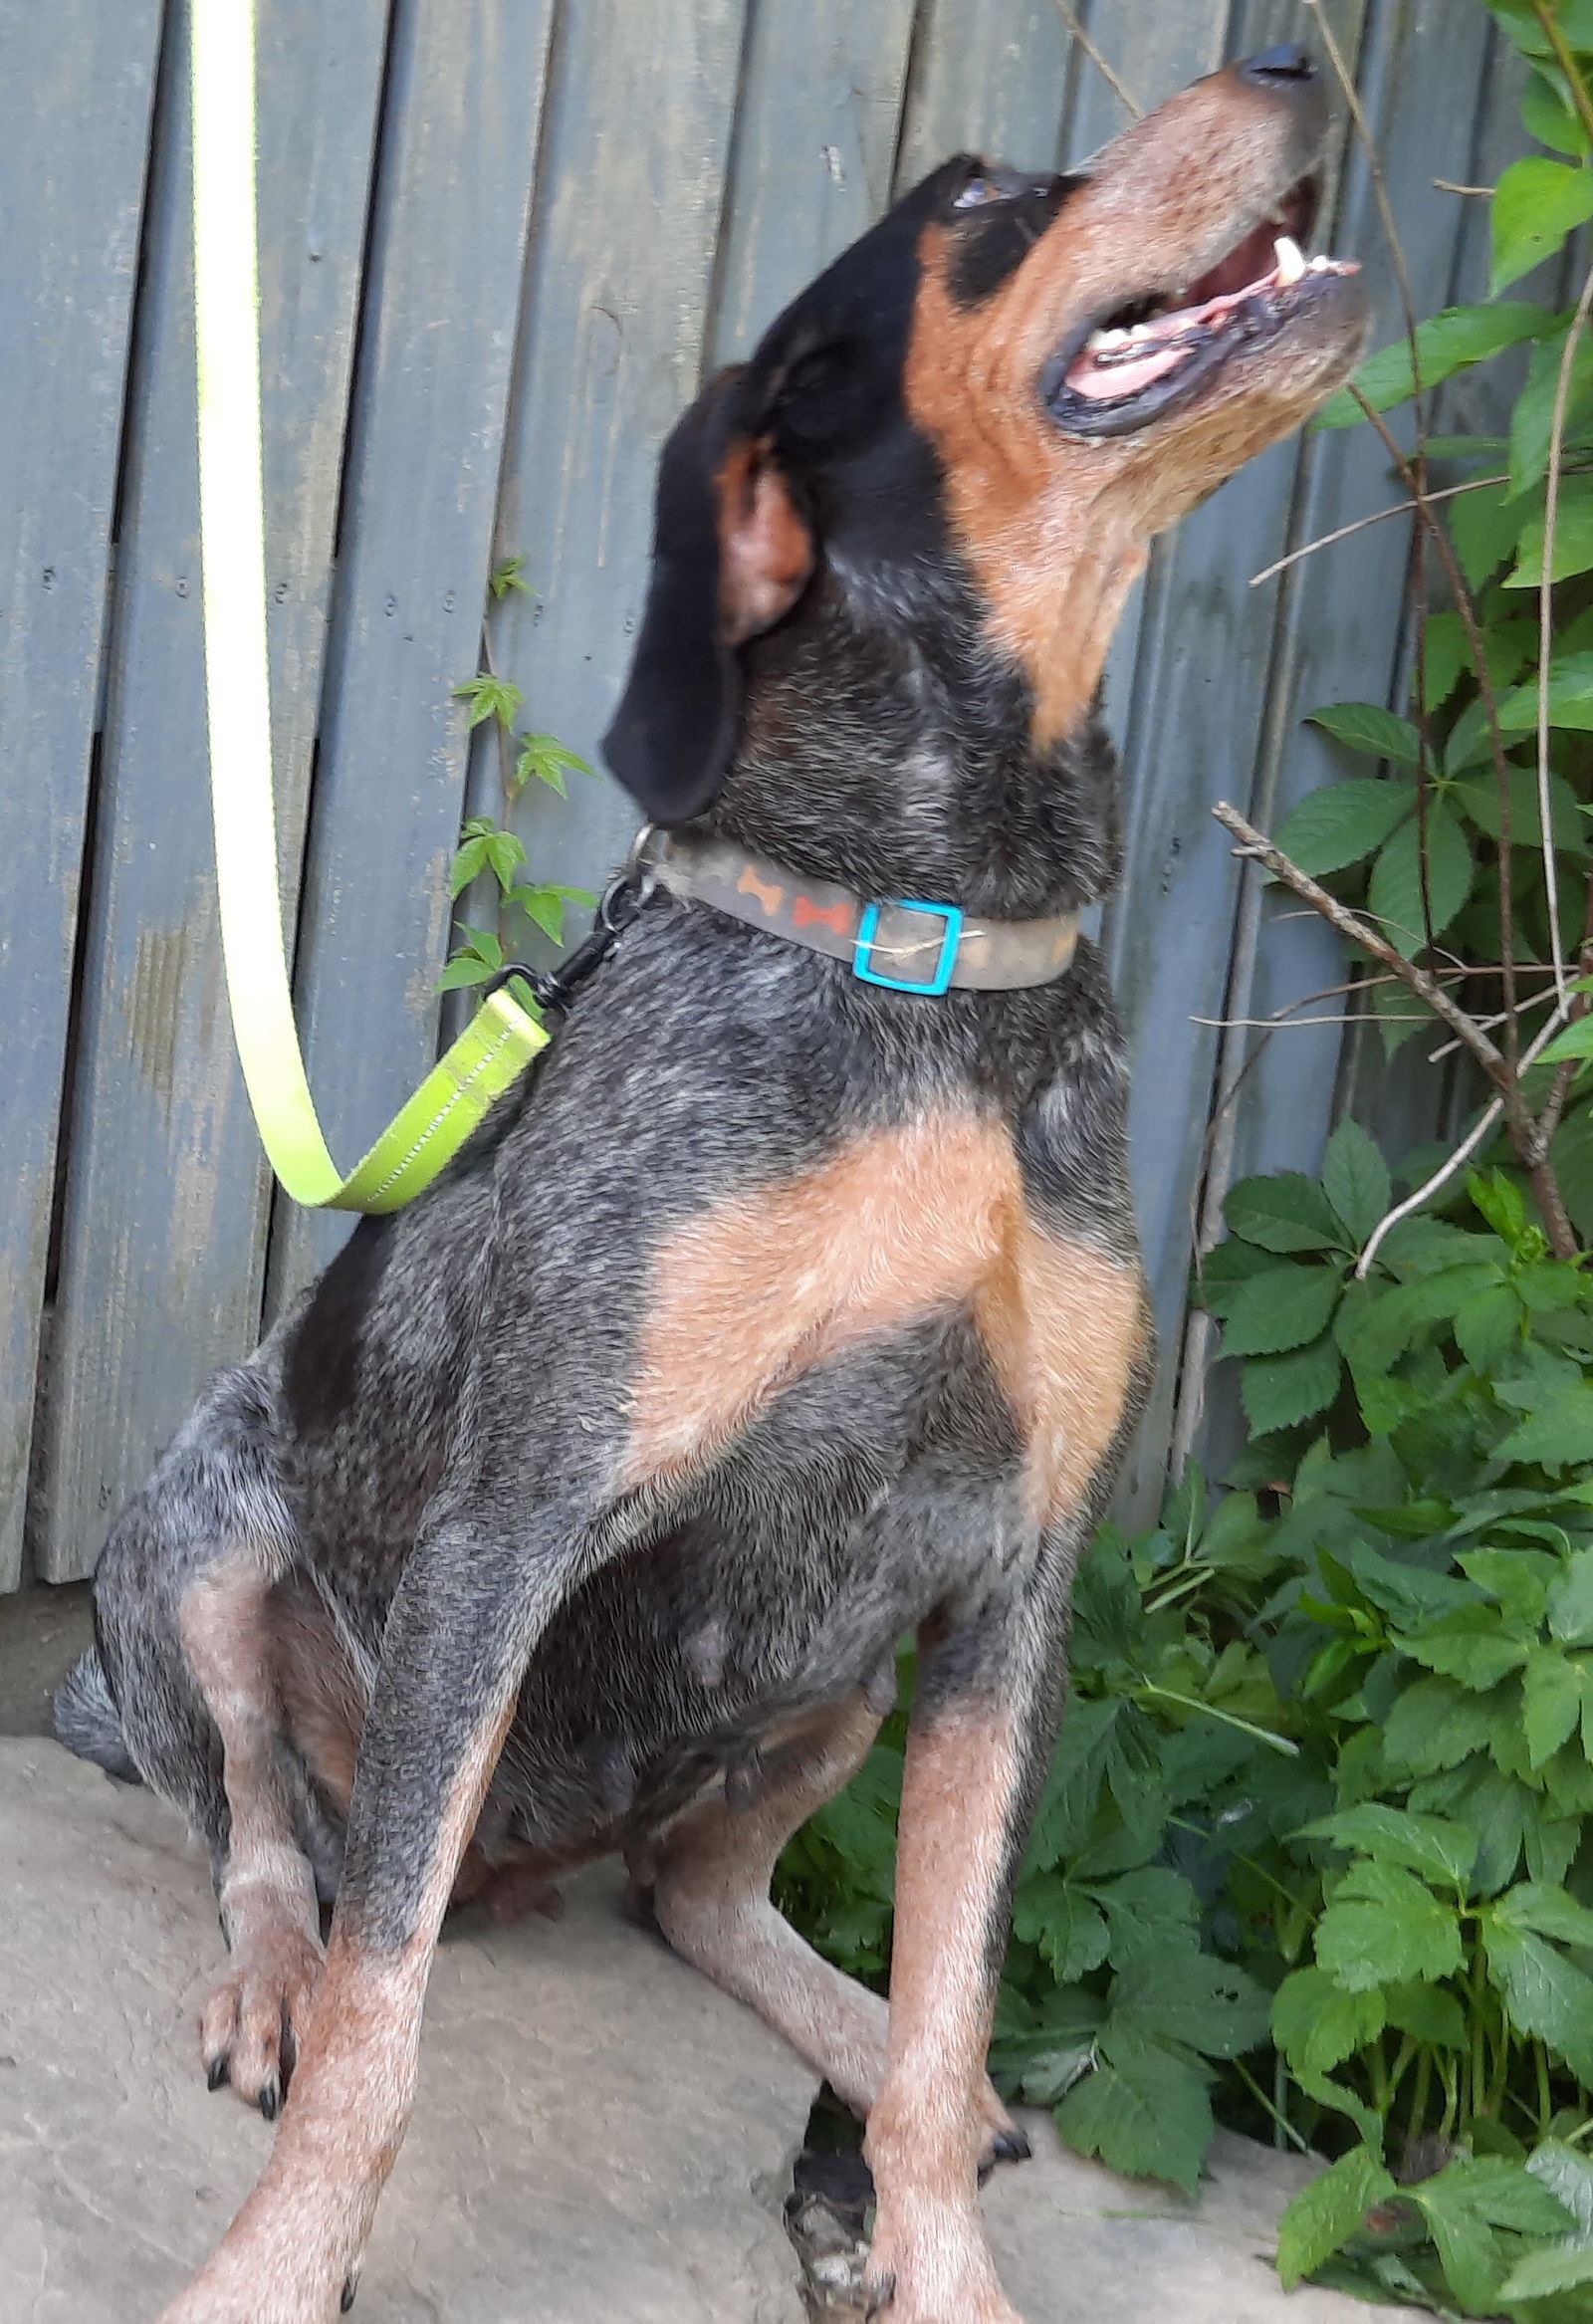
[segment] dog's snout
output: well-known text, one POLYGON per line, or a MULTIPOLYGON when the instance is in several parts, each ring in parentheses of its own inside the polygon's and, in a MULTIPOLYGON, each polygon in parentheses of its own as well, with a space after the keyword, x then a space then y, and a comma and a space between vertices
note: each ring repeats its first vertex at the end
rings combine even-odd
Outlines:
POLYGON ((1240 77, 1260 88, 1286 96, 1301 94, 1317 77, 1315 63, 1309 51, 1300 44, 1286 43, 1277 45, 1240 62, 1237 68, 1240 77))

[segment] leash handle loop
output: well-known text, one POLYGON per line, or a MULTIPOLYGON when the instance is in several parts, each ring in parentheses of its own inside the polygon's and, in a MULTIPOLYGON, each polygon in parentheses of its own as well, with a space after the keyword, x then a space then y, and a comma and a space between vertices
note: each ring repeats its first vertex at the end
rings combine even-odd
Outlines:
POLYGON ((221 937, 236 1046, 262 1143, 284 1189, 303 1206, 381 1212, 396 1210, 423 1190, 548 1042, 547 1031, 505 991, 495 992, 362 1160, 345 1176, 339 1172, 321 1131, 297 1034, 283 928, 272 771, 260 376, 256 132, 256 36, 254 0, 192 0, 191 89, 202 596, 211 786, 221 937))

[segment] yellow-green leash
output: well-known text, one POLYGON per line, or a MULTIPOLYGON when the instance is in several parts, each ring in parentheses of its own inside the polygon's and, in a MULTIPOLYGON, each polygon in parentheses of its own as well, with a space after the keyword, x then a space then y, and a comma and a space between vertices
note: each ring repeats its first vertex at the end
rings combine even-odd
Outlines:
POLYGON ((423 1190, 548 1042, 548 1034, 504 989, 493 994, 376 1142, 346 1178, 337 1170, 318 1121, 297 1036, 283 931, 272 774, 261 427, 256 183, 255 12, 253 0, 193 0, 191 76, 200 505, 207 706, 220 924, 235 1041, 260 1136, 278 1179, 301 1205, 372 1212, 395 1211, 423 1190))

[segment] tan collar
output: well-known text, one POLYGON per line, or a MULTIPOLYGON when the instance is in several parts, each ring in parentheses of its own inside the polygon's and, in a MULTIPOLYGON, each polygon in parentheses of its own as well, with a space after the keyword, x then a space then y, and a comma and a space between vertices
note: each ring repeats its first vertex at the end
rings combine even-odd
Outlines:
POLYGON ((732 842, 668 835, 654 858, 657 879, 675 895, 708 904, 742 921, 847 963, 859 979, 899 991, 934 998, 950 989, 1011 990, 1040 986, 1060 978, 1072 961, 1079 929, 1075 910, 1025 922, 973 918, 955 905, 904 898, 864 899, 836 883, 800 876, 732 842))

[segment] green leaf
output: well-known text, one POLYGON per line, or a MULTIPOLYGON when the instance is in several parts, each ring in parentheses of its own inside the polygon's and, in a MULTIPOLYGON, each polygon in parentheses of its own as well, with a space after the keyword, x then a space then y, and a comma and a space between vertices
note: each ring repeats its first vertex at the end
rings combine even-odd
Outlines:
MULTIPOLYGON (((1572 731, 1593 731, 1593 650, 1559 655, 1550 663, 1548 675, 1548 703, 1551 726, 1572 731)), ((1538 721, 1539 686, 1536 678, 1506 694, 1499 704, 1500 728, 1513 735, 1534 731, 1538 721)), ((1535 771, 1527 770, 1534 786, 1536 781, 1535 771)), ((1576 805, 1572 794, 1572 813, 1576 805)))
MULTIPOLYGON (((1547 309, 1523 303, 1504 303, 1486 307, 1467 306, 1443 311, 1419 324, 1417 335, 1424 389, 1430 389, 1462 369, 1521 341, 1540 336, 1554 320, 1547 309)), ((1368 356, 1356 374, 1355 384, 1376 410, 1385 410, 1407 399, 1414 388, 1409 341, 1403 340, 1368 356)), ((1324 428, 1355 425, 1363 416, 1354 399, 1342 388, 1325 405, 1315 424, 1324 428)))
POLYGON ((1549 1590, 1547 1608, 1549 1630, 1555 1638, 1572 1645, 1593 1645, 1593 1548, 1576 1551, 1549 1590))
POLYGON ((1593 174, 1543 156, 1529 155, 1510 163, 1498 177, 1491 210, 1492 240, 1491 291, 1494 295, 1558 251, 1569 233, 1593 218, 1593 174))
POLYGON ((1415 790, 1403 782, 1364 778, 1352 778, 1319 787, 1305 796, 1287 815, 1276 835, 1276 845, 1308 874, 1318 876, 1360 861, 1380 847, 1394 829, 1415 811, 1415 790))
POLYGON ((1593 2283, 1593 2245, 1568 2241, 1527 2253, 1509 2273, 1499 2291, 1499 2299, 1506 2304, 1549 2297, 1593 2283))
POLYGON ((1067 2095, 1054 2114, 1058 2130, 1070 2146, 1127 2175, 1160 2178, 1194 2195, 1214 2127, 1206 2078, 1200 2069, 1161 2046, 1109 2025, 1101 2037, 1097 2067, 1067 2095))
POLYGON ((1285 1172, 1273 1175, 1239 1181, 1225 1200, 1225 1215, 1231 1231, 1245 1241, 1278 1254, 1344 1248, 1344 1234, 1316 1183, 1298 1172, 1285 1172))
POLYGON ((1531 1414, 1494 1449, 1496 1459, 1532 1463, 1555 1469, 1593 1461, 1593 1385, 1582 1383, 1546 1393, 1541 1410, 1531 1414))
POLYGON ((1554 1037, 1539 1053, 1539 1062, 1548 1063, 1585 1058, 1593 1054, 1593 1015, 1576 1021, 1554 1037))
POLYGON ((523 735, 516 764, 515 787, 517 791, 535 777, 562 797, 568 797, 566 769, 591 775, 592 770, 586 761, 547 731, 523 735))
POLYGON ((1113 1983, 1111 2027, 1129 2023, 1148 2039, 1160 2037, 1215 2058, 1236 2058, 1266 2039, 1268 2020, 1267 1996, 1247 1971, 1209 1954, 1188 1950, 1165 1955, 1143 1954, 1121 1973, 1113 1983))
POLYGON ((1297 2060, 1313 2072, 1325 2073, 1377 2038, 1387 2021, 1384 1994, 1377 1988, 1346 1992, 1319 1967, 1305 1967, 1286 1975, 1272 1999, 1271 2026, 1278 2045, 1291 2061, 1297 2060))
POLYGON ((1450 611, 1428 613, 1423 632, 1422 662, 1424 677, 1424 703, 1429 712, 1436 711, 1448 701, 1462 675, 1471 669, 1471 648, 1465 625, 1458 613, 1450 611))
POLYGON ((1580 1720, 1583 1698, 1582 1671, 1557 1649, 1542 1647, 1531 1652, 1523 1676, 1523 1725, 1530 1766, 1534 1771, 1543 1766, 1575 1730, 1580 1720))
POLYGON ((487 964, 471 954, 460 954, 449 960, 437 979, 436 990, 440 992, 474 987, 486 983, 495 972, 487 964))
POLYGON ((1340 1279, 1335 1270, 1320 1266, 1287 1264, 1253 1276, 1241 1284, 1230 1302, 1222 1352, 1226 1356, 1281 1353, 1318 1339, 1327 1327, 1339 1295, 1340 1279))
POLYGON ((1563 2228, 1564 2210, 1519 2162, 1500 2156, 1459 2157, 1436 2176, 1408 2190, 1423 2212, 1438 2248, 1452 2291, 1470 2313, 1493 2314, 1503 2265, 1500 2248, 1490 2230, 1496 2226, 1527 2233, 1552 2232, 1556 2213, 1563 2228))
POLYGON ((1404 1866, 1433 1883, 1465 1889, 1476 1857, 1476 1839, 1464 1826, 1450 1819, 1414 1813, 1385 1803, 1365 1802, 1305 1825, 1301 1836, 1326 1839, 1338 1846, 1378 1856, 1381 1860, 1404 1866))
POLYGON ((1487 1746, 1491 1724, 1487 1704, 1463 1692, 1454 1682, 1434 1677, 1407 1688, 1399 1695, 1383 1729, 1383 1760, 1392 1775, 1418 1776, 1454 1766, 1487 1746))
POLYGON ((508 557, 493 568, 489 575, 488 587, 494 601, 500 601, 513 590, 532 594, 530 584, 523 575, 526 558, 523 553, 508 557))
POLYGON ((1400 1639, 1400 1650, 1435 1672, 1456 1680, 1476 1692, 1486 1692, 1527 1661, 1527 1647, 1502 1633, 1497 1616, 1481 1606, 1461 1609, 1422 1631, 1400 1639))
POLYGON ((1395 2181, 1375 2156, 1363 2147, 1346 2154, 1304 2188, 1287 2207, 1279 2223, 1276 2264, 1285 2291, 1290 2291, 1363 2227, 1368 2212, 1396 2195, 1395 2181))
MULTIPOLYGON (((1593 568, 1593 479, 1569 474, 1563 480, 1557 511, 1552 579, 1559 581, 1593 568)), ((1520 527, 1516 565, 1504 582, 1509 588, 1536 587, 1541 583, 1546 522, 1546 513, 1541 510, 1520 527)), ((1482 500, 1483 494, 1467 497, 1482 500)), ((1593 172, 1589 173, 1589 183, 1593 186, 1593 172)))
POLYGON ((1521 1309, 1516 1293, 1502 1284, 1474 1293, 1457 1305, 1454 1321, 1456 1341, 1465 1359, 1477 1372, 1491 1372, 1520 1337, 1521 1309))
POLYGON ((1331 1336, 1326 1334, 1312 1346, 1289 1353, 1252 1357, 1244 1364, 1241 1385, 1242 1402, 1252 1431, 1259 1436, 1292 1426, 1326 1409, 1337 1395, 1342 1378, 1342 1360, 1331 1336))
POLYGON ((1521 118, 1529 136, 1575 158, 1585 157, 1589 149, 1588 135, 1574 108, 1568 103, 1565 80, 1556 66, 1541 64, 1529 76, 1521 98, 1521 118))
MULTIPOLYGON (((1424 918, 1424 892, 1421 872, 1422 832, 1415 816, 1391 835, 1374 862, 1368 896, 1368 910, 1390 942, 1409 959, 1424 949, 1429 940, 1424 918)), ((1472 853, 1459 818, 1446 801, 1434 798, 1426 817, 1427 882, 1426 897, 1431 909, 1431 935, 1436 938, 1448 928, 1470 893, 1474 874, 1472 853)))
POLYGON ((1444 1987, 1424 1982, 1403 1982, 1387 1988, 1382 1996, 1389 2025, 1433 2046, 1461 2050, 1468 2048, 1470 2036, 1465 2015, 1455 1995, 1444 1987))
POLYGON ((1037 1947, 1060 1984, 1071 1983, 1101 1965, 1108 1955, 1107 1921, 1094 1901, 1060 1875, 1049 1872, 1021 1883, 1014 1904, 1014 1933, 1022 1942, 1037 1947))
POLYGON ((1457 1915, 1410 1872, 1397 1865, 1364 1859, 1354 1864, 1339 1883, 1314 1932, 1317 1961, 1347 1990, 1366 1990, 1390 1981, 1442 1979, 1456 1972, 1463 1958, 1457 1915))
POLYGON ((1316 724, 1351 749, 1360 754, 1414 768, 1420 764, 1420 736, 1417 728, 1408 720, 1374 703, 1351 702, 1318 709, 1308 714, 1308 722, 1316 724))
MULTIPOLYGON (((1510 766, 1508 785, 1512 846, 1540 845, 1541 824, 1536 768, 1510 766)), ((1496 776, 1492 770, 1453 784, 1449 798, 1460 804, 1473 823, 1493 841, 1500 839, 1502 823, 1496 776)), ((1574 793, 1562 776, 1550 774, 1550 824, 1556 846, 1579 855, 1586 852, 1585 821, 1574 793)), ((1523 695, 1530 696, 1529 723, 1535 726, 1535 689, 1523 689, 1523 695)), ((1506 702, 1520 702, 1522 696, 1509 696, 1506 702)))
POLYGON ((1190 1882, 1183 1875, 1161 1866, 1144 1866, 1094 1888, 1094 1895, 1106 1915, 1110 1931, 1110 1954, 1114 1966, 1125 1967, 1146 1957, 1166 1967, 1173 1958, 1194 1951, 1200 1902, 1190 1882))
POLYGON ((1337 1126, 1328 1142, 1322 1166, 1322 1188, 1326 1198, 1358 1248, 1363 1245, 1391 1206, 1391 1186, 1388 1168, 1374 1140, 1360 1124, 1347 1117, 1337 1126))
POLYGON ((452 688, 455 697, 464 700, 468 706, 468 726, 471 730, 491 719, 497 719, 507 730, 512 728, 514 720, 524 700, 522 690, 511 682, 483 673, 452 688))
MULTIPOLYGON (((1527 381, 1516 398, 1511 421, 1508 489, 1517 498, 1542 482, 1547 470, 1567 333, 1563 328, 1538 343, 1533 349, 1527 381)), ((1567 440, 1577 419, 1583 416, 1593 381, 1593 342, 1581 335, 1571 361, 1571 377, 1567 407, 1567 440)))
MULTIPOLYGON (((1531 522, 1532 504, 1513 500, 1505 483, 1496 487, 1472 489, 1447 504, 1447 520, 1464 575, 1474 589, 1479 589, 1516 550, 1524 526, 1531 522)), ((1479 697, 1463 712, 1446 753, 1446 770, 1452 772, 1488 755, 1486 711, 1479 697), (1468 745, 1464 757, 1459 748, 1463 737, 1468 745)))
POLYGON ((450 895, 455 898, 480 874, 487 860, 488 843, 485 837, 477 836, 468 840, 456 851, 450 873, 450 895))
POLYGON ((1520 2033, 1540 2037, 1567 2062, 1580 2081, 1593 2085, 1593 1982, 1538 1936, 1490 1919, 1484 1926, 1484 1948, 1489 1975, 1501 1994, 1513 2025, 1520 2033))
POLYGON ((1577 2149, 1560 2141, 1546 2140, 1534 2151, 1527 2163, 1527 2170, 1556 2197, 1575 2222, 1576 2239, 1593 2245, 1593 2161, 1577 2149))
POLYGON ((1580 1948, 1593 1949, 1593 1912, 1575 1901, 1563 1887, 1531 1882, 1512 1888, 1496 1900, 1492 1910, 1502 1924, 1580 1948))

